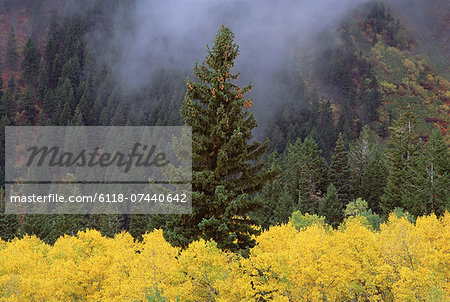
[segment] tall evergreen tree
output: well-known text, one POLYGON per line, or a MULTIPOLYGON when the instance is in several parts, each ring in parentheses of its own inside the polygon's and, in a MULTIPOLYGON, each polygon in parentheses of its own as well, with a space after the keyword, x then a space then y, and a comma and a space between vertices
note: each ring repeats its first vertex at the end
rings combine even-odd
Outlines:
POLYGON ((380 213, 380 198, 384 190, 386 182, 387 168, 384 159, 384 151, 381 146, 381 141, 377 134, 366 125, 363 128, 358 139, 354 142, 350 144, 349 160, 351 171, 351 181, 354 198, 360 197, 364 200, 366 200, 370 208, 375 212, 380 213))
POLYGON ((48 72, 49 80, 49 86, 53 89, 57 87, 58 86, 61 73, 62 67, 63 62, 59 56, 57 56, 51 68, 51 71, 50 68, 48 72))
POLYGON ((69 123, 70 126, 84 126, 83 119, 83 115, 81 109, 80 111, 80 106, 78 105, 75 110, 72 118, 70 122, 69 123))
POLYGON ((327 189, 327 192, 325 197, 319 206, 318 215, 326 217, 326 222, 335 228, 342 222, 343 216, 344 207, 342 203, 338 197, 338 193, 334 185, 330 183, 327 189))
POLYGON ((69 106, 70 112, 74 111, 77 105, 77 100, 75 96, 74 89, 69 78, 60 78, 58 84, 57 88, 55 90, 54 95, 54 99, 61 104, 62 107, 66 102, 69 106))
MULTIPOLYGON (((83 87, 83 92, 79 102, 77 106, 80 110, 83 115, 83 119, 84 125, 91 125, 92 121, 91 115, 92 109, 90 103, 92 95, 91 94, 91 83, 89 79, 88 79, 84 82, 83 87)), ((143 114, 143 113, 144 112, 140 111, 139 112, 143 114)))
POLYGON ((233 83, 238 78, 238 74, 231 74, 230 71, 238 54, 238 46, 234 42, 234 35, 230 28, 222 26, 218 32, 212 48, 208 48, 208 56, 201 65, 195 64, 194 73, 200 82, 187 81, 187 92, 181 112, 187 125, 192 127, 193 135, 193 207, 191 215, 181 215, 168 220, 165 229, 165 236, 172 244, 185 247, 194 240, 201 238, 208 240, 213 239, 221 249, 244 252, 256 244, 252 236, 259 233, 253 220, 248 217, 249 212, 259 209, 262 205, 254 199, 249 199, 249 195, 261 190, 266 183, 275 176, 276 172, 263 170, 264 164, 260 159, 266 151, 269 142, 262 144, 256 141, 249 143, 253 136, 252 131, 256 126, 255 118, 249 109, 252 105, 252 101, 243 97, 252 88, 251 84, 242 89, 233 83))
POLYGON ((69 79, 71 84, 74 88, 78 87, 80 81, 81 73, 81 68, 78 57, 72 57, 63 65, 61 73, 61 77, 64 78, 69 79))
POLYGON ((66 101, 64 104, 62 111, 60 113, 58 121, 58 125, 63 126, 67 125, 70 123, 72 116, 71 110, 70 107, 69 102, 66 101))
POLYGON ((49 89, 49 77, 48 68, 47 64, 44 59, 41 58, 41 61, 39 65, 39 71, 37 77, 36 84, 37 82, 37 88, 36 93, 39 98, 39 99, 43 99, 45 94, 46 90, 49 89))
MULTIPOLYGON (((266 184, 261 191, 256 194, 254 198, 258 200, 258 202, 263 204, 262 208, 252 213, 251 216, 263 229, 267 229, 271 226, 281 223, 286 223, 293 212, 296 201, 290 193, 283 177, 280 174, 279 176, 266 184)), ((268 155, 266 162, 268 167, 280 171, 283 158, 275 151, 268 155)))
POLYGON ((79 230, 84 230, 86 222, 86 220, 83 215, 77 214, 71 215, 73 214, 59 214, 55 216, 53 225, 47 241, 50 243, 53 243, 60 237, 67 234, 73 236, 77 234, 79 230))
MULTIPOLYGON (((56 111, 55 108, 57 104, 57 101, 55 100, 53 92, 51 90, 47 90, 45 94, 42 102, 41 109, 39 113, 39 117, 38 121, 39 125, 43 126, 46 125, 51 125, 52 123, 52 117, 57 117, 55 115, 56 111)), ((60 116, 57 116, 58 120, 60 116)))
POLYGON ((287 147, 286 172, 286 177, 285 181, 290 189, 290 193, 294 198, 297 204, 297 209, 304 213, 317 213, 318 207, 318 198, 325 195, 327 187, 327 166, 325 160, 321 157, 321 152, 317 144, 313 138, 307 137, 302 144, 300 139, 293 145, 287 147))
POLYGON ((329 181, 333 184, 337 191, 338 196, 340 201, 344 207, 347 203, 351 201, 352 197, 351 178, 351 173, 349 163, 348 153, 345 148, 344 143, 343 136, 340 132, 336 145, 328 173, 328 177, 329 181))
POLYGON ((322 156, 322 152, 319 148, 315 140, 311 137, 307 137, 302 144, 301 153, 302 155, 298 162, 301 166, 299 168, 301 172, 299 182, 299 188, 303 197, 315 198, 324 196, 327 190, 327 186, 328 182, 327 173, 328 168, 326 162, 322 156))
POLYGON ((411 168, 407 170, 408 174, 405 185, 406 189, 403 198, 403 204, 410 214, 417 216, 425 215, 434 212, 438 215, 441 215, 450 208, 450 201, 448 193, 448 189, 450 186, 449 172, 450 164, 447 146, 438 130, 433 130, 424 152, 412 159, 411 168))
POLYGON ((26 216, 21 228, 21 234, 35 235, 42 240, 47 243, 53 243, 56 238, 52 238, 53 227, 55 219, 55 215, 37 214, 30 214, 26 216))
POLYGON ((389 173, 385 193, 381 199, 381 207, 384 213, 387 214, 397 208, 404 208, 403 197, 407 189, 406 185, 407 179, 409 175, 408 170, 412 168, 411 166, 413 157, 417 155, 420 147, 415 129, 416 125, 416 117, 409 106, 408 106, 407 110, 394 122, 392 127, 390 127, 390 135, 388 143, 388 158, 387 156, 389 173))
POLYGON ((349 162, 351 170, 351 178, 353 190, 356 197, 362 197, 362 191, 365 184, 363 179, 364 173, 373 155, 374 151, 374 143, 371 136, 373 135, 369 127, 365 126, 362 130, 358 139, 354 142, 350 144, 349 158, 349 162))
POLYGON ((22 99, 22 105, 26 119, 26 124, 29 125, 34 125, 34 121, 37 111, 35 107, 35 102, 34 95, 32 90, 28 88, 26 88, 23 94, 22 99))
POLYGON ((384 154, 380 149, 376 149, 373 155, 363 173, 362 180, 362 186, 359 190, 361 197, 367 201, 369 208, 376 213, 381 214, 381 197, 384 193, 386 186, 387 181, 386 176, 388 173, 388 169, 385 158, 384 154))
POLYGON ((16 106, 14 94, 12 90, 13 89, 7 88, 0 101, 0 112, 2 116, 6 116, 12 121, 16 120, 15 119, 16 106))
POLYGON ((48 37, 46 46, 43 58, 45 62, 41 62, 40 67, 41 65, 40 76, 40 85, 44 84, 47 89, 51 88, 52 90, 56 87, 59 76, 59 71, 57 67, 57 47, 55 39, 51 36, 48 37))
POLYGON ((114 235, 118 233, 122 230, 123 224, 123 219, 122 215, 116 214, 106 214, 104 215, 100 215, 99 227, 98 229, 102 234, 102 235, 110 237, 114 237, 114 235))
POLYGON ((31 37, 27 42, 23 51, 23 56, 24 56, 23 60, 21 64, 21 68, 23 72, 22 76, 26 83, 32 87, 36 86, 37 82, 37 78, 39 71, 40 53, 35 43, 31 37))
POLYGON ((110 111, 108 107, 104 107, 101 111, 99 118, 100 125, 101 125, 105 126, 110 125, 111 115, 110 111))

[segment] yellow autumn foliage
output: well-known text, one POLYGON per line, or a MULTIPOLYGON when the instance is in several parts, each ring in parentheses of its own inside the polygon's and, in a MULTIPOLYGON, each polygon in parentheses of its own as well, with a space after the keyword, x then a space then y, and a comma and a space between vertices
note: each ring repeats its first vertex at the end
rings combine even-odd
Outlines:
POLYGON ((112 238, 103 237, 95 230, 80 232, 75 236, 65 236, 58 239, 54 245, 47 245, 37 238, 28 236, 8 242, 0 241, 0 301, 216 301, 220 302, 247 301, 448 301, 450 296, 450 215, 448 212, 439 219, 433 215, 418 218, 415 224, 394 215, 376 231, 369 229, 361 217, 348 218, 337 231, 322 224, 314 224, 299 231, 291 224, 272 227, 256 238, 258 244, 250 252, 249 258, 243 258, 234 254, 221 251, 214 242, 201 240, 193 243, 185 250, 181 251, 165 241, 161 229, 143 236, 143 242, 135 242, 129 233, 121 233, 112 238), (155 300, 156 292, 167 300, 155 300))

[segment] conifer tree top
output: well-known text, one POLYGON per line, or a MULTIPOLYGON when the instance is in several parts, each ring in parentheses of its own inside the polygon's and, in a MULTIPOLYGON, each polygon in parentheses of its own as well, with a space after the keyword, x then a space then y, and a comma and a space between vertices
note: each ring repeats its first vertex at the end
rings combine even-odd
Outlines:
POLYGON ((219 30, 215 38, 214 44, 212 48, 207 47, 208 53, 208 57, 205 63, 213 70, 221 73, 225 73, 229 72, 231 67, 234 67, 234 62, 236 58, 239 53, 239 49, 238 45, 234 41, 234 34, 229 27, 222 26, 219 30))
POLYGON ((183 113, 185 120, 188 125, 193 126, 191 118, 196 110, 193 107, 193 100, 197 100, 204 106, 211 110, 215 111, 222 105, 228 108, 228 112, 233 111, 236 115, 243 109, 252 107, 252 100, 248 99, 244 99, 244 95, 252 89, 251 83, 245 87, 241 88, 232 83, 239 78, 239 74, 231 74, 231 68, 234 67, 234 62, 239 53, 239 47, 234 41, 234 34, 229 27, 223 26, 219 29, 212 48, 207 47, 208 54, 204 62, 201 64, 196 63, 194 67, 194 75, 199 80, 199 84, 187 79, 187 91, 185 101, 188 111, 183 113), (236 106, 235 110, 231 110, 229 106, 234 107, 236 106))

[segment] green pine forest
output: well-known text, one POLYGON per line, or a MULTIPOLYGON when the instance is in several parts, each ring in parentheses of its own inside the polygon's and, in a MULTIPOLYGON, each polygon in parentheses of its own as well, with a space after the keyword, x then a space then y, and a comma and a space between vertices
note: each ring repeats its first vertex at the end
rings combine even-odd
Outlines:
POLYGON ((78 3, 82 9, 65 13, 63 1, 4 0, 0 2, 0 95, 1 153, 0 180, 4 181, 5 126, 41 125, 80 126, 108 125, 123 126, 149 125, 154 126, 187 125, 193 128, 193 215, 0 215, 0 236, 4 241, 32 233, 50 245, 60 236, 94 228, 109 238, 126 229, 137 241, 153 229, 163 229, 165 239, 174 246, 183 247, 198 239, 214 240, 220 249, 246 254, 255 244, 253 236, 272 226, 288 222, 290 218, 308 214, 322 216, 326 223, 336 228, 350 215, 359 214, 376 230, 392 211, 413 221, 418 217, 432 212, 441 217, 450 206, 449 189, 449 91, 448 10, 440 9, 447 1, 431 0, 426 18, 432 23, 424 25, 390 2, 368 1, 352 8, 333 29, 315 35, 325 46, 312 50, 305 44, 291 49, 261 85, 239 78, 242 47, 231 25, 217 26, 214 40, 199 39, 202 52, 184 65, 156 64, 144 88, 134 89, 114 77, 113 60, 97 60, 105 45, 95 45, 88 37, 94 32, 109 35, 114 27, 112 15, 122 11, 125 2, 83 0, 78 3))

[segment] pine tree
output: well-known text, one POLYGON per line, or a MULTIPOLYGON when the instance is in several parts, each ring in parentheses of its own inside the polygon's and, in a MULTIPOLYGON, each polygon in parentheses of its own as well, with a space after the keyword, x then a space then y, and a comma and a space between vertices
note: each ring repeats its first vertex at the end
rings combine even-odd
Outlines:
POLYGON ((187 80, 187 92, 181 112, 187 125, 192 127, 193 137, 193 207, 191 215, 177 216, 167 222, 164 236, 174 245, 185 247, 191 242, 200 238, 216 241, 220 249, 244 252, 256 244, 251 237, 259 233, 255 226, 255 222, 248 217, 249 213, 261 207, 261 203, 249 198, 250 195, 262 189, 265 184, 277 174, 275 172, 263 170, 264 162, 259 160, 266 151, 269 142, 262 144, 256 141, 248 143, 252 138, 252 129, 256 127, 255 118, 249 110, 253 102, 243 96, 252 89, 251 84, 241 89, 232 82, 238 79, 238 74, 231 74, 230 70, 238 54, 238 47, 234 42, 234 35, 230 28, 222 26, 215 39, 213 48, 208 48, 208 56, 201 65, 195 64, 194 73, 200 83, 187 80))
POLYGON ((41 67, 45 66, 45 69, 39 73, 45 75, 45 77, 41 78, 41 81, 45 83, 46 88, 55 89, 59 75, 58 71, 56 67, 57 63, 57 47, 55 39, 51 35, 47 40, 44 56, 43 55, 44 62, 41 62, 41 67))
POLYGON ((387 183, 385 193, 381 199, 381 207, 384 213, 387 214, 397 208, 404 208, 403 197, 407 189, 405 185, 409 174, 407 170, 411 168, 412 158, 416 156, 420 146, 417 141, 417 135, 415 131, 416 121, 416 117, 408 106, 407 110, 394 122, 392 127, 390 127, 390 137, 388 143, 389 148, 387 157, 389 174, 387 179, 387 183))
POLYGON ((42 240, 47 243, 51 243, 57 238, 52 238, 53 227, 54 221, 56 217, 54 215, 38 214, 30 214, 26 216, 21 229, 21 234, 35 235, 42 240))
POLYGON ((63 126, 67 125, 70 123, 72 116, 72 115, 69 103, 66 101, 62 110, 60 113, 58 121, 58 125, 63 126))
POLYGON ((345 148, 342 134, 340 133, 337 140, 336 145, 328 173, 329 180, 334 186, 336 188, 339 199, 343 206, 350 202, 352 198, 351 177, 351 173, 349 164, 348 153, 345 148))
POLYGON ((6 54, 5 61, 6 65, 10 70, 15 71, 17 67, 18 63, 17 45, 16 42, 16 35, 14 27, 11 27, 8 38, 6 48, 6 54))
POLYGON ((21 64, 21 68, 23 72, 22 76, 26 83, 31 86, 35 87, 37 83, 37 78, 39 70, 40 57, 40 53, 34 41, 30 38, 27 42, 23 51, 24 58, 21 64))
POLYGON ((39 65, 39 70, 37 78, 37 88, 36 92, 39 99, 43 99, 45 95, 46 90, 49 89, 49 80, 48 67, 46 62, 41 57, 41 61, 39 65))
POLYGON ((108 107, 104 107, 101 111, 99 118, 100 125, 105 126, 111 125, 110 124, 110 115, 111 117, 110 111, 108 107))
POLYGON ((328 168, 326 162, 322 156, 322 152, 319 148, 315 140, 311 137, 307 137, 302 144, 301 153, 302 155, 298 162, 301 166, 301 172, 299 182, 300 186, 299 187, 300 191, 304 196, 307 195, 311 198, 324 196, 326 192, 328 183, 327 172, 328 168))
POLYGON ((18 234, 19 226, 19 221, 17 215, 13 214, 5 214, 0 212, 0 238, 5 241, 14 239, 18 234))
POLYGON ((349 158, 349 162, 351 170, 351 178, 353 190, 356 197, 362 197, 362 192, 364 184, 363 176, 366 169, 373 155, 374 151, 373 141, 371 141, 371 136, 372 134, 370 128, 366 125, 362 130, 358 139, 354 143, 350 144, 349 158))
POLYGON ((386 186, 387 181, 386 176, 388 174, 388 170, 386 162, 385 157, 381 150, 376 149, 371 159, 368 164, 363 173, 362 182, 362 186, 360 189, 360 194, 363 199, 367 200, 369 208, 376 213, 381 214, 381 197, 384 193, 386 186))
MULTIPOLYGON (((90 104, 91 98, 91 83, 89 79, 86 79, 83 85, 83 92, 80 100, 77 106, 80 110, 83 115, 83 119, 84 125, 91 125, 93 118, 92 120, 91 115, 92 109, 90 104)), ((139 111, 140 113, 143 111, 139 111)))
POLYGON ((0 101, 0 112, 3 116, 7 116, 11 121, 15 121, 16 105, 15 100, 14 93, 11 88, 7 88, 0 101))
MULTIPOLYGON (((283 183, 274 193, 280 192, 277 197, 272 200, 272 208, 271 225, 277 225, 288 222, 290 217, 296 208, 297 200, 294 200, 290 194, 287 188, 287 184, 283 183)), ((267 230, 269 226, 262 225, 262 227, 266 227, 267 230)))
POLYGON ((59 214, 54 218, 55 220, 53 226, 48 238, 48 243, 53 243, 60 237, 66 234, 73 236, 77 234, 81 230, 85 229, 86 220, 83 215, 77 214, 71 215, 73 214, 59 214))
POLYGON ((338 193, 334 185, 332 183, 328 186, 326 195, 323 201, 320 203, 318 213, 321 216, 326 216, 326 222, 330 225, 335 228, 342 222, 343 216, 343 211, 344 207, 342 203, 338 197, 338 193))
POLYGON ((448 149, 439 131, 434 129, 423 153, 413 158, 411 164, 411 168, 407 170, 408 174, 405 185, 406 189, 402 200, 405 207, 411 215, 418 216, 427 215, 433 212, 441 216, 445 211, 449 209, 450 205, 448 190, 450 183, 448 172, 450 167, 450 163, 448 153, 448 149))
MULTIPOLYGON (((253 212, 250 216, 264 229, 268 229, 270 226, 287 222, 286 219, 288 219, 293 211, 296 200, 294 200, 290 194, 286 184, 284 182, 280 174, 279 176, 266 184, 260 192, 256 193, 254 198, 257 199, 258 203, 262 203, 263 207, 257 211, 253 212)), ((282 157, 280 157, 276 151, 275 151, 268 155, 266 162, 267 162, 267 167, 281 171, 281 165, 282 157)))
POLYGON ((304 213, 317 213, 318 207, 318 198, 326 194, 327 182, 327 166, 325 160, 321 157, 321 152, 317 144, 313 138, 307 137, 302 144, 299 138, 296 143, 287 148, 286 171, 286 177, 285 181, 290 189, 290 192, 297 204, 297 209, 304 213))
POLYGON ((25 116, 27 120, 26 123, 28 125, 34 125, 34 121, 37 111, 35 107, 35 101, 33 93, 31 89, 27 88, 23 93, 22 102, 25 116))
POLYGON ((61 73, 61 77, 69 79, 72 86, 73 87, 78 87, 81 75, 81 68, 79 60, 77 57, 72 57, 64 64, 61 73))
POLYGON ((110 237, 114 237, 114 235, 118 233, 122 230, 123 224, 123 219, 122 215, 116 214, 106 214, 104 215, 100 215, 99 227, 98 229, 102 234, 102 235, 110 237))
POLYGON ((39 113, 39 117, 38 121, 39 125, 43 126, 52 124, 52 117, 57 117, 59 120, 59 116, 54 115, 56 114, 55 109, 57 103, 51 90, 47 90, 44 96, 42 103, 41 109, 39 113))
POLYGON ((69 121, 69 126, 83 126, 83 115, 81 110, 79 104, 76 108, 72 118, 70 122, 69 121))
POLYGON ((75 96, 74 89, 69 78, 60 78, 58 84, 57 88, 55 89, 54 98, 56 101, 63 105, 67 102, 69 106, 70 112, 74 111, 77 105, 77 100, 75 96))
POLYGON ((369 208, 380 214, 380 198, 384 190, 386 182, 387 168, 384 159, 384 153, 380 146, 381 142, 379 137, 366 124, 363 128, 358 139, 350 145, 349 158, 351 173, 351 182, 354 198, 360 197, 368 202, 369 208))

